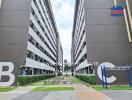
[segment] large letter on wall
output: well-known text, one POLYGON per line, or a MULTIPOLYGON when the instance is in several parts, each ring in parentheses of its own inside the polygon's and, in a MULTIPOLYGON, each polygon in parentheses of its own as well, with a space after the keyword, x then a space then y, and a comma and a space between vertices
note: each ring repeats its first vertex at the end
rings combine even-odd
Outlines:
MULTIPOLYGON (((103 62, 105 63, 100 64, 97 70, 97 73, 101 81, 102 80, 103 82, 102 75, 101 66, 105 66, 107 68, 114 68, 116 66, 114 65, 113 64, 108 62, 103 62)), ((112 75, 113 76, 107 77, 107 83, 114 83, 112 82, 116 81, 117 78, 116 77, 112 75)), ((104 77, 104 76, 103 75, 103 77, 104 77)))
POLYGON ((10 86, 14 83, 15 79, 15 75, 12 73, 14 69, 14 64, 10 62, 0 62, 0 86, 10 86), (5 82, 1 82, 2 76, 8 76, 9 77, 9 81, 5 82), (5 67, 8 67, 8 70, 7 71, 3 71, 4 66, 5 67))

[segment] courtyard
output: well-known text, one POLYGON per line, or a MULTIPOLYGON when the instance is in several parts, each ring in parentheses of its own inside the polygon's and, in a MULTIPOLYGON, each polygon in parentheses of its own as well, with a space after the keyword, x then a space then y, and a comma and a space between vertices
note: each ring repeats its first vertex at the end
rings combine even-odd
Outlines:
POLYGON ((37 100, 130 100, 131 97, 132 99, 132 91, 130 90, 105 90, 104 88, 104 90, 98 87, 98 88, 92 85, 89 85, 89 84, 74 77, 68 76, 61 76, 57 77, 41 81, 33 83, 23 86, 13 87, 7 88, 4 90, 3 88, 3 93, 1 88, 0 91, 0 100, 37 100))

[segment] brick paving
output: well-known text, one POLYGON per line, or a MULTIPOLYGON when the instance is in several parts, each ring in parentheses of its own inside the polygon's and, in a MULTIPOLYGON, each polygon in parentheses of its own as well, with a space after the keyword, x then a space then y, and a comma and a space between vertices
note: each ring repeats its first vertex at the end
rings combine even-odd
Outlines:
POLYGON ((36 88, 34 86, 30 87, 32 86, 28 86, 24 87, 19 87, 16 89, 12 91, 6 92, 1 92, 0 95, 0 100, 11 100, 20 96, 26 94, 31 91, 32 91, 33 88, 36 88))
POLYGON ((114 100, 112 99, 100 92, 95 90, 96 89, 94 89, 90 87, 85 86, 87 85, 82 84, 78 84, 74 85, 73 83, 73 86, 75 90, 75 94, 78 99, 79 100, 114 100))
POLYGON ((75 92, 73 91, 54 91, 50 92, 47 96, 42 99, 43 100, 77 100, 76 95, 75 97, 75 92))
POLYGON ((132 90, 102 90, 101 92, 110 97, 114 99, 115 100, 132 100, 132 90))

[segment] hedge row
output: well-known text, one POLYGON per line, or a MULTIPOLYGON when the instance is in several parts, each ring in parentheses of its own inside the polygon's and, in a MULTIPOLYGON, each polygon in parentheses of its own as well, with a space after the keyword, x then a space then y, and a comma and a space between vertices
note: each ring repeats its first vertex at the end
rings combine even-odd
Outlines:
POLYGON ((83 81, 92 85, 95 85, 96 83, 96 77, 94 76, 82 75, 76 75, 77 78, 83 81))
POLYGON ((43 80, 55 77, 55 75, 38 75, 34 76, 19 76, 18 79, 18 85, 24 85, 28 84, 42 80, 43 80))

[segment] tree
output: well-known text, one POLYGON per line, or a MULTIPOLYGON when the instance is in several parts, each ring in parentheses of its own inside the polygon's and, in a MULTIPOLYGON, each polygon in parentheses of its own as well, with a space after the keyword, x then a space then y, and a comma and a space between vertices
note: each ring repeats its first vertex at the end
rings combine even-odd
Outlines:
POLYGON ((68 64, 68 60, 65 59, 64 61, 64 65, 67 65, 68 64))
POLYGON ((69 63, 68 64, 68 60, 65 59, 64 62, 64 70, 66 73, 71 72, 71 67, 69 63))

